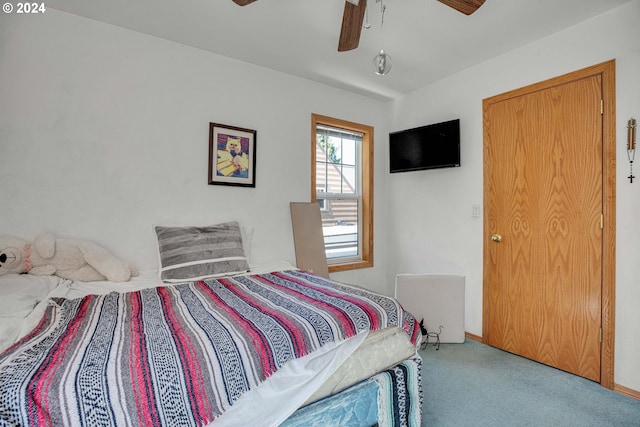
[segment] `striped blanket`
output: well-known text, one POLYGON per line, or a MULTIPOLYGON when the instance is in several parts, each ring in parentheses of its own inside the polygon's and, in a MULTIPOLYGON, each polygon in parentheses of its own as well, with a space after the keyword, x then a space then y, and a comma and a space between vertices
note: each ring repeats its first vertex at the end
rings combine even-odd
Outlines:
POLYGON ((401 326, 414 344, 420 335, 419 325, 411 315, 403 311, 395 300, 364 289, 333 282, 305 272, 293 271, 192 282, 134 292, 53 300, 40 323, 30 334, 0 355, 0 425, 132 425, 137 426, 182 425, 200 426, 213 421, 228 408, 244 393, 263 381, 290 360, 307 355, 327 343, 345 339, 365 330, 374 330, 396 325, 401 326))

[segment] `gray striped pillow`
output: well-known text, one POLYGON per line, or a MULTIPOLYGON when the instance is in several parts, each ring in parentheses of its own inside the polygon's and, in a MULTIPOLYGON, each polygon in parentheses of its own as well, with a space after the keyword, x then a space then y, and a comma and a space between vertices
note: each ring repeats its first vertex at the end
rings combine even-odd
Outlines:
POLYGON ((243 273, 249 271, 249 265, 244 251, 239 223, 233 222, 201 227, 189 226, 178 227, 155 226, 160 260, 160 277, 162 281, 172 283, 205 279, 243 273))

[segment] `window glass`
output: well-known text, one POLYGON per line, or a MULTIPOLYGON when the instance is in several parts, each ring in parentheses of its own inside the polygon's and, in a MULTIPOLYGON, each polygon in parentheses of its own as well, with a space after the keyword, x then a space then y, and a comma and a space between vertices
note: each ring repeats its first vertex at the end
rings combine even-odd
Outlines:
POLYGON ((320 204, 325 247, 330 272, 342 269, 372 266, 371 258, 373 243, 371 222, 372 218, 372 154, 373 128, 322 116, 312 115, 315 134, 312 179, 314 183, 313 200, 320 204))

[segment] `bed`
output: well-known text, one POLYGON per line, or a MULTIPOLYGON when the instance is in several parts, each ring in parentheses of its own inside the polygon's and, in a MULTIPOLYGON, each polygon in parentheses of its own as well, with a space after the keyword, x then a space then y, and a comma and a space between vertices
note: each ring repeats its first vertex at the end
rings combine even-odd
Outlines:
POLYGON ((9 275, 0 277, 0 425, 105 425, 320 426, 420 426, 422 404, 421 361, 417 353, 420 337, 419 324, 395 300, 360 287, 329 280, 282 262, 210 277, 170 282, 158 279, 158 272, 143 272, 128 283, 71 281, 51 276, 9 275))

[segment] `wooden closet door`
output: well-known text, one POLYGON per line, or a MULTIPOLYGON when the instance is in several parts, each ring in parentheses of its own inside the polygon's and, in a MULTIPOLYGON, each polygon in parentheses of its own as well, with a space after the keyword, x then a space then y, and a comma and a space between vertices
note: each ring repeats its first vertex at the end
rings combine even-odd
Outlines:
POLYGON ((485 277, 484 341, 488 344, 596 381, 600 381, 601 299, 602 281, 603 143, 601 103, 602 95, 602 76, 596 75, 542 89, 517 93, 512 97, 484 100, 485 140, 485 277))

